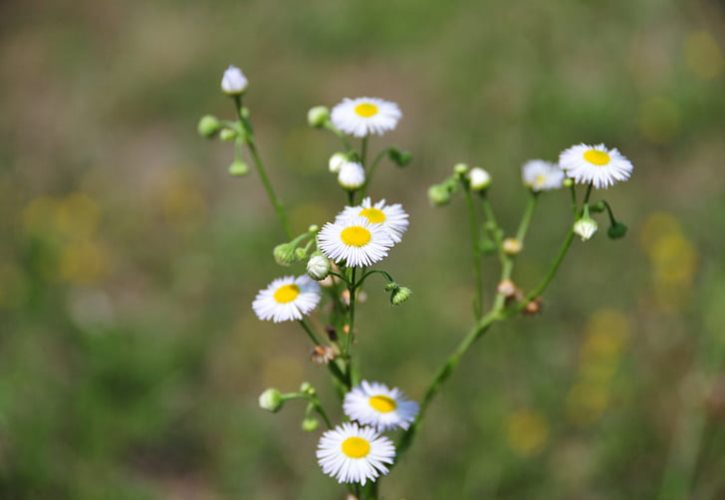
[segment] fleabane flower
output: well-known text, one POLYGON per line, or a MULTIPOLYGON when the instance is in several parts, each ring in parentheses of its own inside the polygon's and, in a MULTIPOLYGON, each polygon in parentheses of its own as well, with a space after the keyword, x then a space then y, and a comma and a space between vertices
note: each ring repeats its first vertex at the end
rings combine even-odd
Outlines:
POLYGON ((287 276, 276 279, 266 288, 258 293, 252 305, 253 310, 261 320, 270 320, 276 323, 287 321, 300 320, 317 306, 320 300, 320 289, 318 284, 306 275, 297 277, 287 276))
POLYGON ((492 181, 489 173, 484 169, 480 167, 473 167, 468 173, 469 182, 470 186, 473 191, 481 191, 489 187, 492 181))
POLYGON ((377 224, 384 228, 394 243, 399 243, 409 224, 408 215, 399 204, 388 205, 384 199, 373 204, 370 197, 366 197, 359 206, 347 207, 337 216, 337 220, 346 220, 361 217, 366 219, 370 224, 377 224))
POLYGON ((367 481, 374 481, 382 474, 387 474, 388 470, 387 464, 392 464, 395 456, 395 448, 391 440, 378 434, 375 430, 369 427, 361 427, 354 423, 344 423, 336 428, 327 431, 321 436, 316 453, 319 463, 324 473, 334 478, 340 483, 358 483, 365 485, 367 481))
POLYGON ((358 137, 364 137, 374 134, 380 135, 395 128, 402 114, 397 104, 378 98, 363 97, 354 99, 346 98, 332 109, 331 120, 334 126, 342 132, 358 137))
POLYGON ((395 428, 407 429, 417 416, 419 408, 416 402, 408 400, 406 396, 397 388, 390 389, 384 384, 373 382, 362 381, 362 383, 352 389, 345 397, 343 407, 345 413, 351 420, 377 428, 380 432, 395 428))
POLYGON ((225 71, 221 83, 221 88, 223 92, 229 95, 239 95, 245 92, 248 85, 248 81, 242 71, 237 67, 230 65, 225 71))
POLYGON ((394 244, 386 229, 378 224, 371 224, 365 217, 358 217, 341 220, 325 224, 317 235, 318 247, 321 252, 336 263, 344 262, 347 267, 366 267, 380 261, 386 257, 389 250, 394 244))
POLYGON ((561 153, 559 160, 559 165, 565 172, 567 176, 572 178, 576 182, 582 184, 593 184, 596 189, 606 188, 618 181, 625 181, 630 177, 633 170, 633 164, 615 148, 609 150, 603 143, 593 147, 585 144, 581 144, 571 147, 561 153))
POLYGON ((542 160, 530 160, 523 165, 522 170, 522 179, 525 186, 529 187, 532 191, 537 192, 559 189, 563 187, 563 183, 565 176, 564 172, 558 165, 542 160))
POLYGON ((360 163, 346 161, 340 165, 338 173, 338 182, 340 186, 347 190, 351 190, 353 191, 362 187, 365 183, 366 178, 364 168, 360 163))

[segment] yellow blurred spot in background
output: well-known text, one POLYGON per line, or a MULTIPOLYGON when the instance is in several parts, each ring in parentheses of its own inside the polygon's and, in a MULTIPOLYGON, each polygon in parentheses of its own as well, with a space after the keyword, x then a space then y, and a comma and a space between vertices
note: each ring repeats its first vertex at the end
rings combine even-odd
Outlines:
POLYGON ((685 58, 688 68, 698 77, 704 80, 714 79, 722 74, 724 64, 722 52, 716 41, 711 34, 705 31, 696 31, 688 36, 685 42, 684 47, 685 58))
POLYGON ((507 423, 507 441, 512 450, 522 456, 528 457, 539 453, 545 446, 548 440, 550 432, 549 425, 544 416, 534 410, 525 409, 519 410, 509 416, 507 423))
POLYGON ((62 250, 60 256, 59 271, 59 275, 61 279, 70 283, 78 285, 89 285, 98 282, 107 275, 110 267, 109 253, 103 244, 90 240, 86 240, 67 245, 62 250))

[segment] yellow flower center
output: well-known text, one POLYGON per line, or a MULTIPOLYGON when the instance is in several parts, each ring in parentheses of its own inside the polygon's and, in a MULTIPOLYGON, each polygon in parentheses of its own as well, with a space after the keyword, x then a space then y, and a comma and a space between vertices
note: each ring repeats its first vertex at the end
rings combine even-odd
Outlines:
POLYGON ((341 238, 344 243, 349 246, 362 247, 368 244, 371 239, 371 233, 366 228, 359 226, 351 226, 344 229, 341 233, 341 238))
POLYGON ((372 208, 365 208, 358 214, 361 216, 366 218, 371 223, 382 223, 386 221, 386 217, 383 211, 379 209, 371 207, 372 208))
POLYGON ((368 441, 359 437, 354 436, 346 439, 341 446, 342 452, 347 456, 351 458, 357 459, 366 457, 370 451, 370 445, 368 441))
POLYGON ((299 286, 295 284, 288 284, 280 287, 275 291, 273 296, 275 301, 281 304, 285 304, 293 301, 296 299, 300 292, 299 286))
POLYGON ((536 176, 534 183, 535 186, 539 187, 543 185, 545 183, 546 179, 545 175, 541 174, 536 176))
POLYGON ((606 152, 593 149, 588 149, 590 150, 585 151, 583 156, 585 160, 597 166, 603 166, 609 164, 610 160, 610 155, 606 152))
POLYGON ((355 113, 361 117, 368 118, 378 114, 379 109, 377 105, 370 103, 361 103, 356 105, 354 109, 355 113))
POLYGON ((388 413, 394 411, 397 407, 395 400, 387 396, 383 395, 376 395, 369 398, 369 403, 371 407, 379 412, 384 413, 388 413))

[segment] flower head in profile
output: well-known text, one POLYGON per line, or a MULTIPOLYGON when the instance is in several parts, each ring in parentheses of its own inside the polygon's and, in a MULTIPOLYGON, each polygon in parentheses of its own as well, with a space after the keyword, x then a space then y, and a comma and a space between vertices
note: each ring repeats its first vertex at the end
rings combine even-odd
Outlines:
POLYGON ((480 167, 473 167, 467 174, 469 181, 470 186, 473 191, 481 191, 487 188, 491 185, 492 180, 490 174, 484 169, 480 167))
POLYGON ((568 177, 581 184, 593 184, 596 189, 606 188, 619 181, 625 181, 630 177, 633 170, 633 164, 615 148, 609 149, 603 144, 592 146, 581 144, 571 147, 560 154, 559 165, 565 172, 568 177))
POLYGON ((239 95, 245 92, 248 85, 248 81, 242 71, 237 67, 230 65, 225 71, 221 83, 221 88, 223 92, 229 95, 239 95))
POLYGON ((386 257, 390 248, 395 244, 390 237, 387 230, 379 224, 371 224, 365 217, 358 217, 341 220, 325 224, 317 236, 318 246, 321 252, 336 263, 343 263, 349 267, 366 267, 380 261, 386 257))
POLYGON ((394 243, 399 243, 409 224, 408 215, 399 204, 388 205, 385 200, 381 200, 373 204, 370 197, 366 197, 359 206, 347 207, 337 216, 337 220, 346 220, 361 217, 366 219, 371 224, 377 224, 384 228, 394 243))
POLYGON ((387 474, 389 465, 393 463, 395 455, 395 449, 391 440, 378 434, 375 430, 369 427, 361 427, 354 423, 345 423, 335 428, 327 431, 321 436, 316 453, 320 465, 324 473, 336 479, 341 483, 358 483, 365 485, 367 481, 374 481, 382 474, 387 474))
POLYGON ((331 120, 334 126, 342 132, 361 138, 374 134, 380 135, 395 128, 402 114, 397 104, 378 98, 363 97, 354 99, 346 98, 332 109, 331 120))
POLYGON ((348 161, 344 161, 339 167, 338 176, 338 182, 340 186, 347 190, 353 191, 360 188, 365 184, 366 178, 365 171, 363 167, 360 163, 348 161))
POLYGON ((306 275, 297 277, 287 276, 276 279, 266 288, 258 293, 252 305, 253 310, 261 320, 270 320, 276 323, 287 321, 300 320, 317 306, 320 300, 320 289, 318 284, 306 275))
POLYGON ((351 419, 376 428, 381 432, 395 428, 407 429, 415 419, 419 408, 417 403, 409 400, 398 388, 389 389, 385 384, 364 381, 359 385, 353 388, 345 397, 343 406, 345 414, 351 419))
POLYGON ((523 165, 522 170, 522 179, 525 186, 529 187, 532 191, 537 192, 559 189, 563 186, 565 176, 564 172, 558 165, 541 160, 530 160, 523 165))

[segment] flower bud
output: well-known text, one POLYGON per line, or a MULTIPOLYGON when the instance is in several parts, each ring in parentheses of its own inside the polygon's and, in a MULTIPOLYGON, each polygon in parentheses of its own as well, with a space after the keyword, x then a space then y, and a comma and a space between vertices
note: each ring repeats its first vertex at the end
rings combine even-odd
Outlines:
POLYGON ((234 130, 229 128, 225 128, 220 131, 219 136, 221 140, 226 142, 230 142, 235 140, 237 136, 237 132, 234 130))
POLYGON ((280 391, 273 388, 269 388, 262 393, 259 397, 259 406, 263 409, 274 413, 279 411, 282 407, 284 403, 283 397, 280 391))
POLYGON ((248 81, 247 79, 240 69, 232 65, 230 65, 225 71, 221 83, 221 88, 224 93, 231 96, 243 94, 248 86, 248 81))
POLYGON ((303 419, 302 424, 302 430, 306 432, 313 432, 319 427, 319 423, 317 419, 313 417, 307 417, 303 419))
POLYGON ((628 228, 625 224, 615 221, 615 223, 610 226, 607 233, 610 239, 618 239, 623 237, 626 235, 628 228))
POLYGON ((442 184, 438 184, 430 187, 428 191, 428 196, 430 201, 432 205, 437 206, 443 206, 449 203, 451 199, 451 192, 448 187, 442 184))
POLYGON ((365 183, 366 178, 363 166, 359 163, 346 161, 341 167, 338 176, 338 182, 340 186, 347 190, 352 191, 356 190, 363 186, 365 183))
POLYGON ((316 394, 316 391, 314 387, 308 382, 303 382, 300 386, 300 392, 304 393, 311 396, 316 394))
POLYGON ((502 243, 503 250, 506 254, 511 256, 516 255, 521 252, 523 246, 519 239, 513 238, 506 238, 502 243))
POLYGON ((491 183, 491 177, 489 173, 482 168, 478 167, 473 167, 468 174, 470 186, 471 190, 476 191, 481 191, 489 187, 491 183))
POLYGON ((273 255, 275 260, 279 265, 284 266, 288 266, 295 262, 295 246, 289 243, 284 243, 276 246, 273 250, 273 255))
POLYGON ((247 174, 249 170, 248 166, 243 160, 237 159, 228 167, 229 174, 233 176, 243 176, 247 174))
POLYGON ((563 182, 563 186, 569 188, 573 186, 574 184, 574 183, 573 179, 569 178, 565 178, 563 182))
POLYGON ((390 147, 388 151, 388 156, 391 161, 400 167, 405 167, 411 162, 412 158, 412 154, 407 151, 400 150, 394 147, 390 147))
POLYGON ((396 282, 392 281, 391 281, 387 283, 386 284, 384 288, 385 290, 386 291, 390 292, 396 290, 401 287, 396 282))
POLYGON ((460 176, 465 175, 468 170, 468 165, 464 163, 459 163, 455 165, 453 169, 454 173, 460 176))
POLYGON ((510 298, 515 296, 517 292, 517 288, 513 281, 509 279, 507 279, 500 282, 497 287, 497 292, 507 298, 510 298))
POLYGON ((338 152, 333 154, 330 158, 328 162, 328 167, 330 172, 336 174, 340 173, 341 167, 348 161, 347 154, 340 152, 338 152))
POLYGON ((391 299, 391 303, 396 306, 401 304, 405 302, 409 299, 412 294, 412 289, 405 287, 400 287, 392 292, 391 299))
POLYGON ((309 260, 307 264, 307 274, 313 279, 317 281, 323 280, 330 274, 331 266, 330 261, 325 257, 321 255, 313 255, 309 260))
POLYGON ((309 110, 307 115, 308 123, 311 127, 316 128, 323 128, 330 119, 330 112, 328 108, 324 106, 315 106, 309 110))
POLYGON ((581 237, 581 241, 586 241, 590 239, 598 229, 598 225, 596 221, 587 215, 585 215, 574 223, 573 229, 574 233, 581 237))
POLYGON ((535 315, 540 313, 542 308, 541 303, 541 299, 537 298, 528 302, 525 306, 523 310, 523 315, 535 315))
POLYGON ((209 138, 213 137, 219 130, 221 126, 220 122, 215 116, 211 115, 205 115, 199 121, 197 130, 200 135, 204 137, 209 138))

